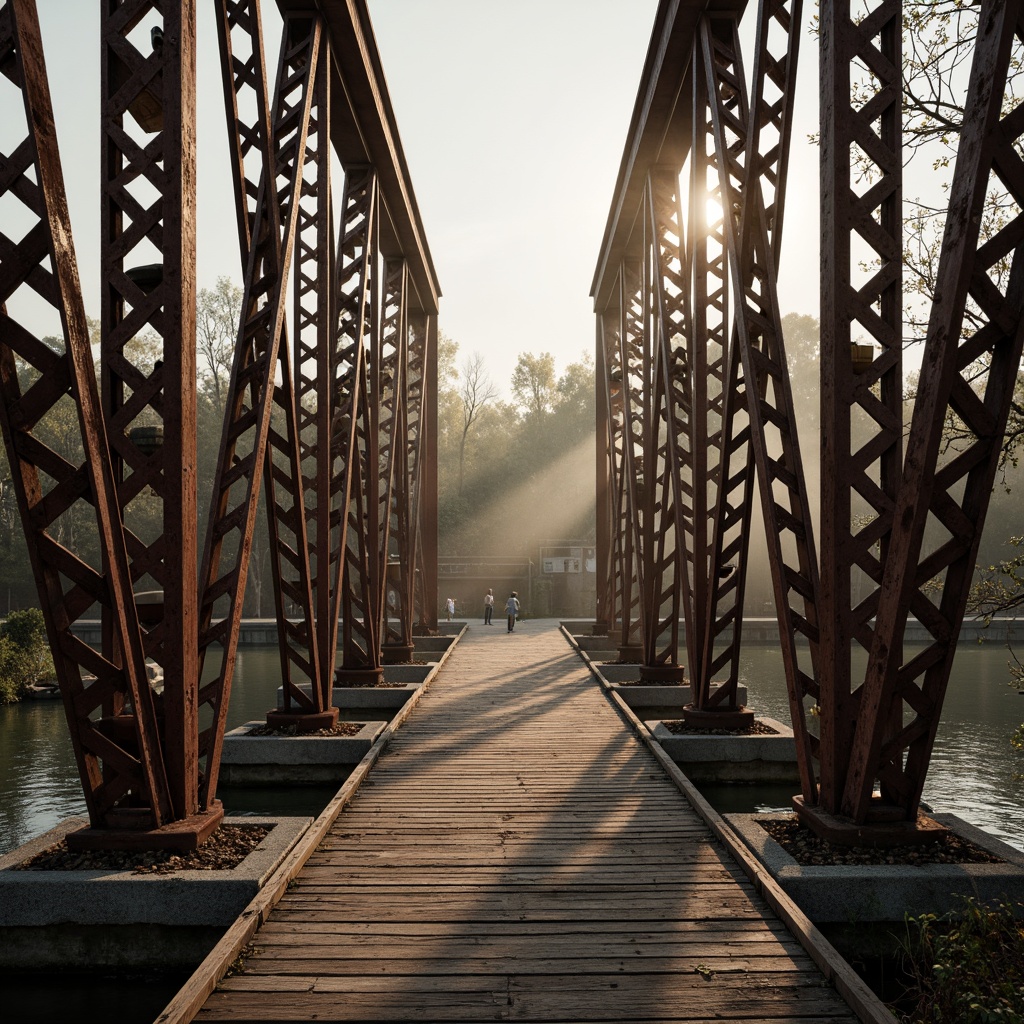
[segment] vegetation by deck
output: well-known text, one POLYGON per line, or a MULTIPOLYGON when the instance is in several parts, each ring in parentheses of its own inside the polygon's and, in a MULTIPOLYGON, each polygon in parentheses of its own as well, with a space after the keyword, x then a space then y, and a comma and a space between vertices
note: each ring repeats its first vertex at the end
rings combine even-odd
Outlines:
POLYGON ((501 620, 491 627, 475 624, 259 933, 242 971, 226 979, 199 1012, 199 1021, 706 1021, 856 1021, 855 1016, 753 890, 647 749, 633 736, 552 623, 523 622, 511 636, 501 620))

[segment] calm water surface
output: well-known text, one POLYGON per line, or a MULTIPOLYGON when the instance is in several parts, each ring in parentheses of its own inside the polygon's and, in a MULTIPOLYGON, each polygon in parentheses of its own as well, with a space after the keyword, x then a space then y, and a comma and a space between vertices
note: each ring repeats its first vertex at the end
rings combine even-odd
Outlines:
MULTIPOLYGON (((85 814, 85 807, 61 701, 28 701, 0 708, 0 853, 8 852, 71 815, 85 814)), ((239 653, 228 712, 228 729, 263 717, 276 702, 276 690, 281 678, 277 648, 249 648, 239 653)), ((241 789, 221 786, 217 792, 229 814, 255 814, 316 815, 325 805, 338 787, 306 787, 284 790, 241 789)))
MULTIPOLYGON (((1024 850, 1024 755, 1010 747, 1010 737, 1024 718, 1024 697, 1008 684, 1007 649, 994 645, 962 645, 958 650, 923 795, 935 812, 953 813, 1018 848, 1024 850)), ((757 647, 745 651, 740 669, 752 707, 788 724, 789 713, 779 649, 757 647)), ((766 805, 789 807, 788 794, 773 787, 762 802, 766 805)), ((722 786, 708 796, 718 806, 722 786)), ((742 793, 731 795, 742 800, 742 793)))
MULTIPOLYGON (((994 645, 960 647, 923 798, 938 812, 952 812, 1024 850, 1024 757, 1010 747, 1009 738, 1024 716, 1024 697, 1008 684, 1007 650, 994 645)), ((0 707, 0 852, 9 851, 72 814, 85 813, 61 703, 57 700, 0 707)), ((229 709, 229 728, 263 716, 274 703, 279 673, 276 650, 249 648, 240 653, 229 709)), ((789 716, 779 650, 754 646, 745 652, 742 670, 752 707, 785 722, 789 716)), ((268 791, 222 788, 220 794, 229 813, 274 813, 315 814, 329 799, 331 788, 311 790, 268 791)), ((744 787, 727 787, 727 792, 710 794, 722 808, 746 809, 752 798, 762 806, 787 806, 789 793, 784 789, 751 793, 744 787)))

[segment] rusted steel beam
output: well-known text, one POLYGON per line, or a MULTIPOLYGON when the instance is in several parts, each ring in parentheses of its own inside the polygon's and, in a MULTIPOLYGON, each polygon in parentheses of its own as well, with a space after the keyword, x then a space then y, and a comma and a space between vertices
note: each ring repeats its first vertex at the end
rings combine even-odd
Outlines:
POLYGON ((615 456, 619 569, 620 655, 621 660, 638 661, 642 655, 641 638, 642 624, 641 617, 642 569, 637 551, 637 537, 641 526, 636 511, 645 489, 644 481, 638 478, 638 471, 642 473, 636 446, 643 427, 636 424, 637 390, 637 369, 640 362, 636 340, 642 333, 642 298, 640 292, 641 271, 637 265, 622 263, 619 279, 618 325, 615 335, 615 359, 611 366, 611 378, 618 389, 617 400, 612 407, 615 418, 613 433, 618 444, 615 456))
POLYGON ((613 628, 616 617, 613 557, 614 512, 612 476, 612 449, 608 359, 604 337, 608 328, 603 317, 597 320, 595 346, 595 374, 596 390, 595 413, 595 468, 596 490, 595 520, 596 586, 596 615, 594 634, 607 636, 613 628))
POLYGON ((688 155, 691 111, 688 102, 692 89, 692 55, 698 18, 706 11, 711 14, 735 13, 738 18, 746 8, 746 0, 712 0, 708 3, 694 3, 687 0, 660 0, 619 169, 591 290, 597 312, 615 304, 619 265, 622 259, 635 257, 641 250, 635 226, 643 223, 642 212, 643 198, 649 167, 657 166, 671 167, 680 172, 688 155))
POLYGON ((346 173, 353 167, 372 165, 377 172, 381 211, 379 216, 380 252, 385 257, 403 257, 408 261, 412 287, 409 299, 410 310, 436 315, 441 294, 418 207, 365 0, 277 0, 282 13, 318 10, 324 22, 330 42, 334 94, 347 100, 332 104, 332 144, 346 173))
POLYGON ((829 0, 822 8, 821 206, 822 210, 821 424, 822 428, 821 581, 819 612, 822 626, 820 660, 820 806, 837 814, 846 782, 861 695, 853 684, 851 658, 856 647, 871 650, 883 576, 891 545, 894 506, 902 465, 902 271, 903 249, 901 112, 902 90, 902 5, 896 0, 881 3, 865 19, 845 0, 829 0), (872 96, 863 103, 863 85, 855 85, 852 77, 863 60, 872 70, 872 96), (873 162, 870 187, 854 182, 862 174, 853 164, 858 157, 873 162), (876 269, 858 287, 853 246, 859 261, 871 261, 876 269))
POLYGON ((407 300, 409 287, 407 263, 401 259, 384 260, 384 287, 380 344, 381 364, 378 432, 380 447, 380 523, 379 572, 382 622, 381 627, 382 656, 384 660, 409 661, 412 655, 411 638, 403 643, 401 632, 402 617, 399 613, 401 560, 409 527, 410 500, 408 404, 409 322, 407 300))
POLYGON ((26 132, 0 159, 0 194, 36 221, 17 241, 0 232, 0 420, 15 489, 91 825, 97 830, 125 823, 119 802, 131 792, 141 807, 136 825, 161 827, 174 813, 164 770, 160 734, 146 671, 142 637, 132 591, 131 576, 80 286, 37 15, 34 0, 10 0, 0 8, 0 72, 21 92, 26 132), (55 349, 53 339, 40 340, 7 309, 27 289, 49 306, 62 325, 63 344, 55 349), (116 658, 90 648, 72 634, 72 626, 98 603, 110 622, 116 658), (62 537, 64 518, 82 512, 79 522, 90 523, 97 550, 92 563, 76 553, 62 537), (69 411, 81 450, 59 453, 45 437, 54 415, 65 419, 69 411), (121 711, 127 701, 136 712, 124 731, 107 727, 111 716, 90 717, 103 708, 121 711), (16 359, 29 371, 22 384, 16 359))
POLYGON ((1024 38, 1024 15, 1019 1, 982 4, 967 99, 917 397, 892 519, 891 543, 880 590, 876 626, 859 705, 841 811, 858 822, 870 819, 874 781, 881 781, 881 803, 899 808, 905 821, 914 823, 932 751, 1001 449, 1024 343, 1024 172, 1019 149, 1024 130, 1020 101, 1007 86, 1007 71, 1014 37, 1024 38), (986 241, 978 238, 986 196, 993 187, 1005 189, 1014 203, 1015 214, 986 241), (906 620, 912 613, 932 635, 924 651, 905 662, 903 644, 906 620), (939 461, 944 427, 950 416, 958 417, 969 439, 949 460, 939 461), (983 382, 974 380, 980 364, 988 365, 983 382), (927 526, 940 535, 926 546, 927 526), (967 305, 971 305, 971 328, 964 325, 967 305), (936 596, 927 585, 941 579, 936 596))
POLYGON ((295 383, 295 396, 288 409, 294 408, 298 454, 295 464, 305 468, 280 481, 284 492, 290 496, 294 544, 283 548, 291 557, 295 587, 284 591, 299 608, 307 594, 305 580, 309 580, 310 633, 299 635, 309 643, 309 660, 317 662, 313 675, 314 711, 321 714, 331 709, 338 631, 337 577, 330 557, 334 547, 332 535, 337 528, 332 492, 332 475, 334 470, 332 393, 333 389, 335 305, 334 284, 335 251, 331 171, 330 119, 331 97, 327 38, 323 35, 316 74, 298 212, 293 290, 294 364, 291 378, 295 383))
POLYGON ((236 655, 244 591, 275 395, 275 381, 287 296, 287 284, 294 244, 310 114, 315 88, 317 62, 321 55, 321 27, 318 19, 287 19, 283 31, 272 122, 273 164, 262 173, 243 298, 243 318, 236 344, 226 406, 226 417, 215 479, 200 580, 199 620, 201 663, 216 644, 222 654, 213 679, 200 690, 200 700, 212 707, 212 725, 202 737, 206 766, 201 793, 205 802, 216 792, 224 727, 236 655), (234 546, 224 544, 230 535, 234 546))
MULTIPOLYGON (((323 272, 330 269, 329 226, 326 252, 321 264, 318 257, 324 219, 318 208, 320 193, 329 192, 329 178, 321 184, 317 157, 319 136, 324 120, 317 112, 327 104, 325 62, 321 56, 307 139, 307 154, 296 234, 296 323, 300 325, 294 370, 290 362, 287 326, 282 324, 278 358, 281 381, 274 389, 274 407, 263 478, 270 545, 272 577, 285 709, 295 706, 319 714, 331 707, 331 675, 325 676, 321 662, 323 648, 314 635, 313 579, 309 560, 314 557, 314 543, 307 534, 309 524, 301 510, 306 506, 305 485, 300 468, 302 434, 299 419, 307 392, 293 393, 293 380, 303 385, 303 332, 307 327, 306 318, 329 325, 329 308, 317 319, 322 300, 314 299, 315 310, 307 310, 309 288, 303 288, 304 273, 313 275, 319 285, 323 272), (285 599, 300 610, 298 615, 288 615, 285 599), (312 695, 307 696, 298 684, 309 681, 312 695), (312 246, 307 224, 314 221, 312 246), (319 264, 310 272, 309 261, 319 264)), ((257 0, 219 0, 217 11, 220 54, 243 274, 248 264, 259 213, 256 203, 263 170, 272 165, 271 125, 260 7, 257 0)), ((275 263, 280 257, 271 252, 267 258, 275 263)), ((329 297, 329 286, 318 293, 329 297)))
MULTIPOLYGON (((777 302, 775 260, 756 162, 758 125, 748 117, 737 21, 705 18, 701 24, 702 55, 721 176, 726 246, 736 301, 735 342, 742 368, 751 445, 757 472, 788 689, 804 798, 810 801, 815 793, 811 735, 807 727, 805 700, 817 698, 816 660, 818 637, 816 604, 818 583, 809 504, 796 431, 796 419, 777 302), (808 641, 810 658, 797 644, 798 635, 808 641)), ((723 480, 728 472, 723 461, 723 480)))
MULTIPOLYGON (((107 0, 101 14, 101 379, 108 438, 136 591, 153 594, 145 640, 146 653, 162 666, 165 682, 161 703, 162 753, 175 818, 181 819, 209 809, 199 799, 198 655, 195 597, 197 553, 195 299, 195 6, 193 0, 168 6, 162 17, 146 0, 107 0), (158 347, 151 364, 135 341, 148 331, 158 347), (148 523, 142 496, 147 490, 158 502, 158 521, 148 523), (142 182, 157 193, 155 199, 139 190, 142 182)), ((114 622, 105 620, 105 655, 117 659, 114 622)))
POLYGON ((406 334, 406 374, 399 410, 405 425, 398 428, 402 449, 396 453, 395 480, 395 496, 392 507, 391 545, 393 557, 389 566, 386 643, 412 656, 413 632, 417 611, 417 560, 419 556, 419 527, 420 512, 422 433, 421 429, 424 404, 424 376, 427 335, 426 317, 422 314, 409 316, 406 334))
POLYGON ((381 668, 380 636, 376 629, 377 603, 372 589, 378 584, 378 531, 378 442, 370 409, 371 375, 377 367, 368 359, 377 331, 377 222, 379 207, 376 173, 370 168, 350 169, 346 176, 337 273, 336 298, 339 313, 336 346, 336 405, 341 452, 345 467, 344 476, 336 484, 342 497, 339 514, 348 526, 339 536, 336 560, 341 570, 342 660, 338 677, 366 674, 379 677, 381 668))
POLYGON ((436 632, 438 628, 438 526, 437 511, 438 487, 437 466, 438 414, 438 327, 436 314, 427 314, 426 349, 424 357, 424 388, 420 430, 421 460, 421 482, 419 515, 417 533, 420 556, 417 563, 421 582, 421 609, 418 621, 420 630, 436 632))

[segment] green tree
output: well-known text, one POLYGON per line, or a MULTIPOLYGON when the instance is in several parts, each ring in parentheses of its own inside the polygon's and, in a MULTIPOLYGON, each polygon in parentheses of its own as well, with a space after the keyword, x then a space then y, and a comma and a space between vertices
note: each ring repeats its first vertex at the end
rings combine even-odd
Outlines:
POLYGON ((54 666, 46 635, 43 614, 38 608, 11 611, 0 630, 0 703, 8 703, 20 699, 27 687, 53 677, 54 666))
POLYGON ((551 409, 556 395, 556 383, 554 357, 547 352, 536 355, 525 353, 520 354, 511 378, 511 387, 513 395, 527 415, 539 420, 551 409))

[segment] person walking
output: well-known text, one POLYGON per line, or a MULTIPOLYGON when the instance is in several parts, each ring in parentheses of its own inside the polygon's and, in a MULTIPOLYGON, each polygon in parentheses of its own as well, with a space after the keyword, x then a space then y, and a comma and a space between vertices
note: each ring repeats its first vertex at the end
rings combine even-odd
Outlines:
POLYGON ((484 624, 488 625, 492 624, 492 620, 494 601, 493 589, 488 589, 487 593, 484 598, 484 624))
POLYGON ((455 614, 455 601, 453 597, 449 596, 446 601, 446 605, 447 621, 452 621, 455 614))
POLYGON ((510 633, 514 631, 517 616, 520 609, 520 604, 517 597, 517 593, 513 591, 508 599, 506 603, 506 610, 508 622, 508 632, 510 633))

